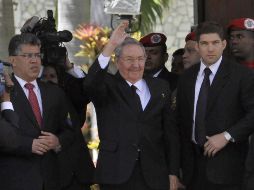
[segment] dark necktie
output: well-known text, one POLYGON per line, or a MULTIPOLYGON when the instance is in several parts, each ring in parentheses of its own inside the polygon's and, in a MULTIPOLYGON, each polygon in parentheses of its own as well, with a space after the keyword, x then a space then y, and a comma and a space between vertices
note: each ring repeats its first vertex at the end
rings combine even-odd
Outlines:
POLYGON ((34 114, 39 125, 40 127, 42 123, 42 118, 40 109, 37 97, 34 91, 33 92, 34 85, 30 83, 26 83, 25 86, 25 88, 27 88, 29 92, 28 97, 28 99, 32 108, 34 114))
POLYGON ((196 107, 195 126, 195 139, 198 145, 203 146, 206 141, 206 134, 205 121, 207 105, 207 101, 210 85, 209 75, 211 74, 211 70, 209 68, 205 68, 204 71, 205 75, 201 86, 197 102, 196 107))
POLYGON ((131 85, 131 88, 133 95, 137 108, 139 112, 143 111, 141 101, 139 96, 136 92, 137 87, 135 85, 131 85))

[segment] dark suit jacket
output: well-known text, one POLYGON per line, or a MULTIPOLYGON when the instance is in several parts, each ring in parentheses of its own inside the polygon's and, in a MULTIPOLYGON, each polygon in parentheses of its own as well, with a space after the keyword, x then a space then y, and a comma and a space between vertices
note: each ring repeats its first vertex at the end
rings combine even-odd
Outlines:
POLYGON ((245 185, 244 183, 245 187, 244 190, 250 190, 254 189, 254 136, 252 133, 249 146, 249 149, 245 165, 246 172, 245 173, 245 185))
POLYGON ((177 166, 170 160, 176 160, 171 157, 174 156, 170 150, 169 144, 174 145, 168 141, 173 141, 175 136, 170 124, 171 120, 170 99, 170 91, 166 82, 160 79, 148 78, 145 79, 151 94, 151 98, 143 112, 139 113, 136 111, 135 102, 131 96, 131 89, 125 80, 119 74, 113 75, 108 74, 105 69, 101 69, 97 60, 91 67, 86 78, 84 87, 95 106, 97 115, 97 120, 100 140, 98 161, 96 167, 96 182, 100 184, 120 184, 125 182, 130 178, 138 156, 138 149, 140 149, 140 162, 144 177, 149 186, 156 189, 164 189, 169 187, 168 175, 178 172, 173 169, 177 166))
POLYGON ((174 73, 168 71, 166 67, 163 67, 161 72, 159 73, 158 78, 164 79, 165 80, 169 83, 171 91, 172 92, 176 89, 177 85, 178 77, 178 75, 174 73))
MULTIPOLYGON (((208 158, 206 168, 208 178, 211 182, 219 184, 236 184, 241 183, 244 170, 244 163, 246 155, 248 135, 253 131, 254 127, 254 75, 252 71, 236 63, 230 62, 223 58, 222 62, 212 83, 209 94, 206 118, 206 127, 207 135, 210 136, 226 131, 235 139, 234 143, 230 142, 212 158, 208 158)), ((178 119, 180 126, 182 149, 182 165, 185 184, 189 184, 193 173, 194 153, 193 144, 191 140, 194 102, 195 83, 198 72, 199 72, 200 64, 196 64, 185 72, 179 81, 177 91, 177 107, 178 119)))
POLYGON ((0 185, 0 189, 17 190, 37 189, 38 190, 55 190, 59 189, 59 178, 57 158, 56 153, 52 150, 41 156, 32 153, 32 141, 39 136, 41 130, 53 133, 58 137, 63 150, 73 141, 73 131, 66 121, 68 111, 65 104, 65 97, 63 92, 55 86, 38 82, 42 98, 43 114, 43 123, 40 129, 37 123, 31 107, 21 87, 15 78, 13 78, 14 84, 14 89, 11 93, 11 101, 13 104, 15 112, 19 115, 18 129, 18 133, 27 138, 21 143, 25 145, 23 147, 22 145, 24 156, 12 154, 1 153, 0 158, 1 167, 0 172, 0 177, 1 181, 0 185))
POLYGON ((11 110, 6 110, 0 113, 0 150, 1 152, 6 151, 12 151, 18 147, 17 134, 16 128, 18 123, 18 116, 11 110))
POLYGON ((75 137, 74 141, 71 146, 66 149, 58 154, 58 157, 60 169, 60 179, 61 185, 62 187, 66 187, 71 185, 73 181, 73 178, 75 178, 84 186, 93 184, 94 170, 94 165, 91 158, 87 145, 87 144, 82 134, 81 129, 83 122, 80 122, 80 118, 79 116, 71 105, 69 105, 70 120, 75 132, 75 137))

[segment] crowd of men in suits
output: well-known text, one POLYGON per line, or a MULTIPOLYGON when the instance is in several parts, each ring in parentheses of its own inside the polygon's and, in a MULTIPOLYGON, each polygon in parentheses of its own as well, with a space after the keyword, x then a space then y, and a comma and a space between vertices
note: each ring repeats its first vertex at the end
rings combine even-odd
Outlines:
POLYGON ((9 44, 9 60, 13 69, 13 77, 6 76, 6 85, 13 88, 1 95, 0 139, 0 189, 13 190, 25 190, 29 189, 44 190, 87 190, 92 183, 99 183, 101 190, 174 190, 180 189, 195 190, 249 190, 254 188, 254 142, 250 135, 254 132, 254 66, 254 20, 247 18, 232 20, 227 28, 230 56, 224 54, 227 44, 226 35, 222 27, 217 22, 208 22, 200 23, 195 30, 186 36, 183 58, 184 72, 179 76, 167 70, 165 64, 168 59, 166 36, 160 33, 152 33, 145 36, 138 41, 132 38, 125 32, 129 22, 123 20, 113 32, 108 42, 89 70, 85 78, 79 79, 68 78, 68 81, 76 81, 70 84, 78 86, 83 105, 92 101, 96 110, 100 142, 98 159, 95 171, 80 129, 82 120, 73 105, 59 85, 38 81, 41 65, 40 41, 35 35, 27 33, 13 36, 9 44), (114 75, 107 72, 108 65, 114 53, 118 72, 114 75))

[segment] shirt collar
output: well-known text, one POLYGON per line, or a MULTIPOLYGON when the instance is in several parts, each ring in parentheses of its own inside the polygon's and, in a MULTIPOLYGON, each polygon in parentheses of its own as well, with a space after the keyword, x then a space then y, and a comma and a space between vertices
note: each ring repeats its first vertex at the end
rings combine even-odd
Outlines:
MULTIPOLYGON (((211 71, 213 75, 215 75, 220 65, 222 60, 222 55, 218 60, 218 61, 208 67, 211 71)), ((205 67, 206 69, 207 67, 203 62, 201 58, 201 61, 199 75, 203 75, 205 67)))
POLYGON ((139 91, 143 91, 144 85, 144 79, 140 79, 140 80, 133 84, 126 80, 126 82, 127 82, 129 86, 134 85, 139 91))
POLYGON ((162 69, 161 69, 152 76, 154 77, 159 77, 157 76, 161 73, 162 69))
MULTIPOLYGON (((27 82, 28 84, 28 82, 15 75, 14 75, 18 82, 21 86, 22 88, 26 88, 24 87, 27 82)), ((36 89, 38 89, 38 85, 36 80, 30 82, 29 83, 33 84, 36 89)))

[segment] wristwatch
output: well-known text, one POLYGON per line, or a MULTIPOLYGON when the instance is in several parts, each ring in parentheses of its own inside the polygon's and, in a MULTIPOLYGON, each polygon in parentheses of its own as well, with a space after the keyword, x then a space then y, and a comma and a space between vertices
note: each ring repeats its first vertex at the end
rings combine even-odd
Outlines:
POLYGON ((235 142, 235 141, 230 134, 226 131, 223 133, 225 138, 226 138, 227 141, 235 142))

